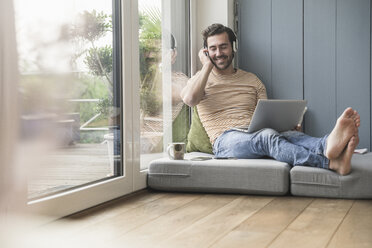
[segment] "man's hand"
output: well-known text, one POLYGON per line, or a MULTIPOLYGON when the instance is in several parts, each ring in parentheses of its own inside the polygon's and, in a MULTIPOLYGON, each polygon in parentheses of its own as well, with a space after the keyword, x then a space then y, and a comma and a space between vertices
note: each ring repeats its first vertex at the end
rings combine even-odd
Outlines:
POLYGON ((185 104, 191 107, 195 106, 201 101, 205 94, 205 89, 209 75, 213 69, 214 65, 209 57, 204 53, 208 51, 207 49, 201 49, 198 54, 200 60, 203 65, 201 70, 197 74, 190 78, 186 86, 182 90, 180 95, 185 104))
POLYGON ((210 57, 206 54, 208 53, 208 49, 204 48, 203 48, 201 49, 200 49, 199 53, 198 53, 200 61, 201 61, 202 65, 209 64, 207 63, 211 64, 212 67, 213 65, 210 59, 210 57))
POLYGON ((297 126, 292 129, 292 131, 296 131, 300 132, 304 131, 302 130, 302 126, 303 125, 299 124, 297 126))

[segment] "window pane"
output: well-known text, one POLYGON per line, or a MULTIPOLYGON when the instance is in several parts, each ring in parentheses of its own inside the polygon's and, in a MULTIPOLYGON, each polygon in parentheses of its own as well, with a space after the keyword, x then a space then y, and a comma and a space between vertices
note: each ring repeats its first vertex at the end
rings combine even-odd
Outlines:
POLYGON ((36 198, 96 181, 119 175, 122 170, 120 164, 120 86, 116 68, 120 68, 116 63, 119 50, 114 44, 117 28, 113 18, 115 9, 111 1, 91 0, 68 0, 60 1, 38 0, 15 0, 17 38, 19 55, 19 65, 21 77, 20 91, 22 100, 21 135, 23 141, 44 144, 37 150, 42 156, 37 155, 37 165, 29 179, 29 199, 36 198))
POLYGON ((164 156, 163 152, 166 150, 168 142, 185 142, 189 128, 189 110, 187 106, 183 104, 179 94, 182 89, 187 83, 189 72, 189 58, 188 1, 184 0, 139 0, 139 33, 140 55, 140 100, 141 146, 141 169, 146 169, 150 161, 156 158, 164 156))

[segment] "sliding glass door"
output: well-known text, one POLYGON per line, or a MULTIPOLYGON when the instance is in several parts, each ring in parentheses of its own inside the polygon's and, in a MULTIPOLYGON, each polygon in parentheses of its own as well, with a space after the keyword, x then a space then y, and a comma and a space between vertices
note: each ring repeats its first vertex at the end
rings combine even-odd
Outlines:
POLYGON ((28 175, 28 207, 31 212, 59 217, 75 212, 146 187, 147 166, 152 159, 162 156, 167 143, 174 141, 185 141, 189 123, 189 113, 179 96, 180 89, 185 85, 189 74, 189 52, 188 0, 156 0, 152 1, 138 0, 14 0, 20 79, 19 91, 22 104, 20 133, 22 146, 20 156, 28 175))
POLYGON ((127 1, 75 0, 54 1, 42 0, 15 0, 15 13, 20 79, 19 89, 22 106, 20 117, 21 126, 22 162, 28 170, 28 191, 29 209, 34 212, 53 215, 59 217, 123 195, 133 191, 133 172, 131 148, 133 138, 131 133, 132 109, 124 106, 132 104, 122 100, 132 95, 132 87, 126 87, 125 80, 130 81, 131 73, 123 68, 134 60, 131 56, 124 56, 123 44, 132 46, 132 36, 122 36, 123 31, 131 29, 132 16, 130 11, 131 3, 127 1), (124 22, 124 16, 128 21, 124 22))
POLYGON ((39 141, 48 142, 48 149, 39 157, 35 157, 38 161, 38 166, 33 168, 28 185, 28 196, 30 200, 40 198, 99 181, 122 175, 121 143, 121 63, 120 22, 120 5, 115 6, 115 2, 97 0, 93 1, 71 0, 57 1, 35 0, 16 0, 16 17, 20 78, 20 89, 22 102, 21 125, 21 138, 25 141, 39 141))

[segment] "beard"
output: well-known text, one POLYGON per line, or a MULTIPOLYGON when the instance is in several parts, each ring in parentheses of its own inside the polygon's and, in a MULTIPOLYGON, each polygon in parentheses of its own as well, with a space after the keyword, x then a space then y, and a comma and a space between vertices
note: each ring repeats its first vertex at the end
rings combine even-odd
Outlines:
POLYGON ((233 60, 234 56, 234 52, 231 56, 224 55, 216 57, 213 59, 211 59, 211 61, 216 68, 220 70, 224 70, 228 68, 231 64, 233 60), (218 59, 222 59, 220 58, 225 59, 223 62, 219 63, 217 61, 218 59))

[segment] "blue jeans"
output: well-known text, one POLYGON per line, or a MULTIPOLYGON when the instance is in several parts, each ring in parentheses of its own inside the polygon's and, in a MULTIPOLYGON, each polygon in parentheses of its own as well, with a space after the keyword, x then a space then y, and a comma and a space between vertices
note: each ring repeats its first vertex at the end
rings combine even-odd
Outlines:
POLYGON ((326 149, 326 142, 328 135, 321 138, 317 138, 309 136, 301 132, 295 131, 290 131, 279 133, 272 129, 263 129, 251 134, 239 131, 233 130, 226 131, 216 139, 213 145, 213 150, 216 157, 229 157, 253 159, 254 158, 270 157, 294 166, 301 165, 324 168, 328 170, 329 160, 325 157, 324 153, 326 149))

